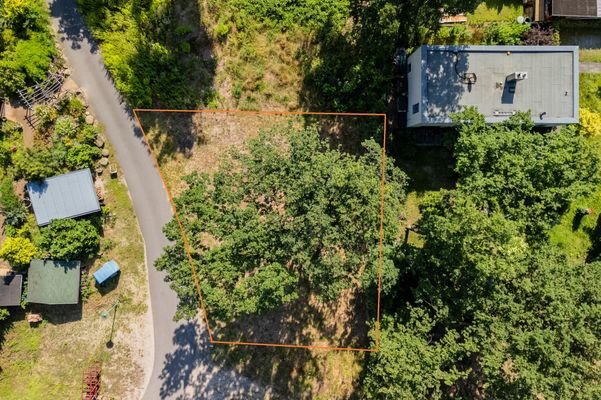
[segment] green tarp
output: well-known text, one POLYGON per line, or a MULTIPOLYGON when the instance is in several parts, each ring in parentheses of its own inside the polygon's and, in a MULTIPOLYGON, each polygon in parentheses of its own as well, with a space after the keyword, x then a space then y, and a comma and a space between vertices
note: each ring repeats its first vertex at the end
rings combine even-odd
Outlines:
POLYGON ((65 304, 76 304, 79 302, 80 284, 80 261, 66 261, 44 260, 35 259, 31 261, 28 273, 27 301, 31 303, 52 304, 50 305, 65 304))

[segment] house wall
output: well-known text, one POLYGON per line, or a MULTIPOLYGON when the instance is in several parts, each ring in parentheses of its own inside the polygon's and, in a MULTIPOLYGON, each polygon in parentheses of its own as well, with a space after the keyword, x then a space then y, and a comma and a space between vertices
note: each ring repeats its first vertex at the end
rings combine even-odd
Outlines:
POLYGON ((407 124, 408 127, 416 126, 422 122, 423 103, 422 92, 423 66, 422 53, 419 48, 418 51, 414 52, 408 59, 408 70, 411 65, 410 70, 407 75, 408 83, 407 124), (418 112, 414 114, 414 105, 418 103, 418 112))

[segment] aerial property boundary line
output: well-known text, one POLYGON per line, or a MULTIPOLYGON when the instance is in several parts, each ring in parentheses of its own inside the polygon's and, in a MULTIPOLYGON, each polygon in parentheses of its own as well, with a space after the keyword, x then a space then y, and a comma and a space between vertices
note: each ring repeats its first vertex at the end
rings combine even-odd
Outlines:
POLYGON ((133 109, 133 114, 142 134, 166 191, 174 215, 178 224, 182 237, 185 251, 192 270, 195 284, 199 297, 202 312, 211 344, 232 345, 241 345, 269 347, 328 350, 367 352, 379 352, 380 327, 381 285, 381 279, 383 264, 383 231, 385 188, 386 142, 386 136, 387 118, 385 113, 358 113, 324 112, 282 111, 256 111, 234 110, 187 110, 165 109, 133 109), (378 284, 375 341, 375 348, 361 348, 312 345, 302 345, 275 343, 270 343, 215 340, 208 320, 208 316, 201 291, 197 272, 191 254, 189 244, 171 194, 158 162, 156 155, 149 142, 148 137, 137 114, 144 112, 187 113, 265 115, 313 115, 336 116, 370 116, 383 118, 383 137, 382 144, 381 185, 380 217, 379 236, 378 284))

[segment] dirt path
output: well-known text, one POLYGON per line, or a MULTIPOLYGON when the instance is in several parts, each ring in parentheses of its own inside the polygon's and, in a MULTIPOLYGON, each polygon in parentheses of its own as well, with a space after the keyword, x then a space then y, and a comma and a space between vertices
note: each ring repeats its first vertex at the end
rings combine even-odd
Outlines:
POLYGON ((5 115, 8 120, 15 121, 20 123, 23 129, 23 143, 26 148, 32 147, 34 142, 34 130, 26 121, 25 114, 26 116, 26 110, 24 107, 18 106, 14 104, 7 103, 5 111, 6 113, 5 115))
POLYGON ((601 73, 601 63, 591 62, 580 62, 579 66, 580 68, 580 73, 601 73))

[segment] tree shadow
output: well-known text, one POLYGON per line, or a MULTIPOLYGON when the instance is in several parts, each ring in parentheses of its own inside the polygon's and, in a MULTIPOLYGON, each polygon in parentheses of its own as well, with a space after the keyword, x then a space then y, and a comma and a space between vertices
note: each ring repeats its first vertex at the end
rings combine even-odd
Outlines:
POLYGON ((364 291, 355 288, 342 291, 337 300, 329 302, 322 301, 309 291, 306 284, 299 283, 299 298, 293 302, 283 305, 272 311, 257 315, 243 315, 231 321, 210 321, 214 339, 222 341, 264 343, 307 346, 314 345, 329 347, 368 348, 369 344, 367 318, 367 304, 364 291))
POLYGON ((589 234, 591 239, 592 245, 587 255, 586 261, 591 262, 596 261, 601 259, 601 217, 598 217, 596 225, 594 229, 589 234))
POLYGON ((83 304, 80 300, 78 304, 58 305, 29 304, 29 308, 32 313, 41 314, 44 320, 56 325, 82 320, 83 313, 83 304))
POLYGON ((369 116, 337 115, 333 116, 315 115, 304 115, 304 121, 305 128, 316 125, 320 134, 321 139, 326 141, 330 148, 336 149, 337 148, 347 153, 355 155, 363 154, 365 150, 361 144, 368 139, 373 139, 381 145, 383 144, 384 116, 369 116))
POLYGON ((157 158, 159 164, 166 160, 173 159, 178 153, 187 158, 192 156, 194 146, 206 143, 206 137, 201 113, 181 112, 138 111, 137 114, 151 149, 157 158))
MULTIPOLYGON (((264 389, 249 379, 242 377, 235 371, 226 366, 223 360, 213 360, 210 355, 216 350, 209 342, 206 330, 201 327, 193 320, 188 320, 180 325, 176 330, 173 337, 173 343, 176 349, 166 356, 160 378, 163 382, 160 389, 160 398, 172 398, 180 400, 205 399, 215 400, 236 398, 243 399, 263 399, 270 391, 264 389)), ((270 398, 279 398, 271 393, 270 398)))
POLYGON ((92 53, 96 53, 99 49, 98 45, 92 36, 88 28, 82 23, 82 19, 77 10, 77 3, 73 0, 53 0, 49 5, 50 15, 54 18, 60 18, 58 31, 61 43, 67 40, 72 42, 71 47, 74 49, 81 49, 81 42, 86 41, 90 44, 92 53))
MULTIPOLYGON (((418 53, 416 58, 425 64, 425 80, 415 74, 408 73, 411 87, 411 80, 418 80, 422 82, 421 93, 416 100, 422 100, 422 105, 418 104, 418 113, 426 112, 428 120, 443 123, 449 124, 448 120, 451 114, 461 111, 460 100, 464 94, 479 89, 476 74, 470 68, 470 54, 465 50, 465 46, 455 46, 451 49, 439 49, 426 51, 422 58, 418 53), (425 110, 420 109, 425 104, 425 110), (426 96, 422 99, 422 94, 426 96)), ((415 113, 412 109, 412 104, 409 104, 409 113, 415 113)), ((409 61, 413 63, 415 59, 410 56, 409 61)), ((423 130, 432 130, 432 128, 426 128, 423 130)))

